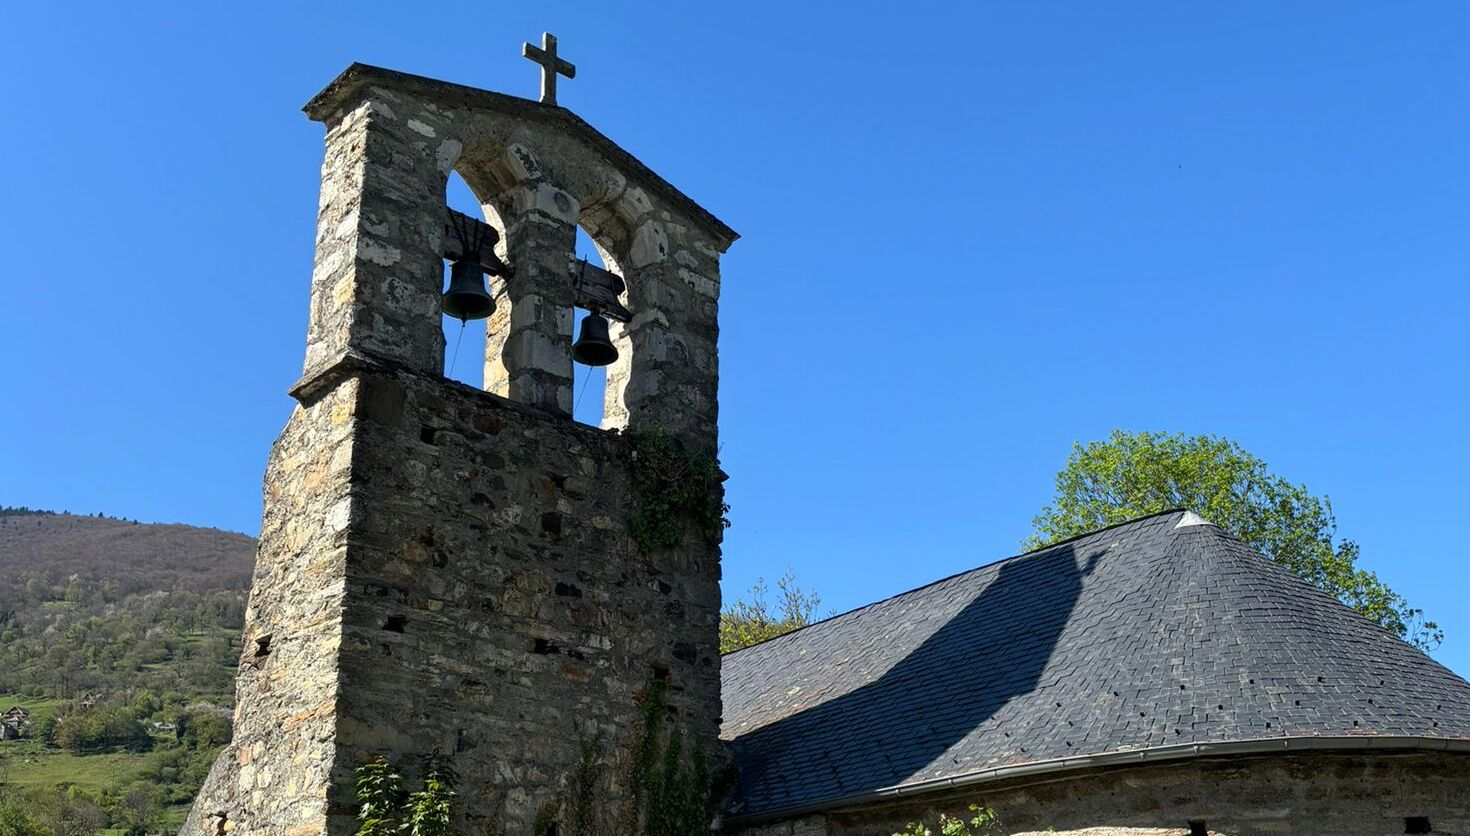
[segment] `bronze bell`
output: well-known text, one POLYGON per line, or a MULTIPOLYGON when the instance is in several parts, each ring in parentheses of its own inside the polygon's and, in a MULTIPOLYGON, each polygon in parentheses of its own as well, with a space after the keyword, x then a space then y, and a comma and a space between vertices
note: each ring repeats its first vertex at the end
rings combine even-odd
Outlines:
POLYGON ((494 299, 486 289, 482 267, 478 262, 465 259, 451 261, 451 274, 449 284, 442 297, 442 310, 448 315, 464 321, 489 317, 495 309, 494 299))
POLYGON ((572 356, 576 362, 589 366, 605 366, 614 362, 618 357, 618 351, 609 338, 609 327, 606 319, 596 314, 589 313, 583 320, 579 336, 572 348, 572 356))

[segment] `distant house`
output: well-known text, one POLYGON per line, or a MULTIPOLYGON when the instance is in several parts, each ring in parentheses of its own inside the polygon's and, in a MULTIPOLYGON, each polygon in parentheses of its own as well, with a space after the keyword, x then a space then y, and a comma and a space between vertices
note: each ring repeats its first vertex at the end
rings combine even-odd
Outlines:
POLYGON ((0 716, 0 740, 9 740, 23 737, 31 724, 30 712, 26 708, 19 706, 14 706, 0 716))
POLYGON ((99 699, 98 695, 92 692, 88 692, 80 698, 80 706, 83 708, 91 708, 95 706, 99 699))

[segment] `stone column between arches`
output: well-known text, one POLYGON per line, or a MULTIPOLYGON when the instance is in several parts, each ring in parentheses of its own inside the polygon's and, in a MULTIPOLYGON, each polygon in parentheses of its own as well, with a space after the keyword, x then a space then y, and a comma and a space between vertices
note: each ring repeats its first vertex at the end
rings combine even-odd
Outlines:
POLYGON ((659 427, 698 451, 713 455, 717 449, 718 323, 719 264, 717 250, 692 229, 673 221, 658 220, 651 211, 635 225, 626 261, 627 303, 634 316, 628 324, 613 323, 612 336, 621 351, 618 361, 608 368, 604 426, 659 427))
POLYGON ((496 282, 497 310, 488 323, 484 378, 486 391, 560 415, 571 416, 573 374, 571 352, 574 296, 569 277, 574 250, 579 203, 567 192, 543 181, 520 184, 495 197, 495 209, 505 224, 505 252, 514 274, 507 280, 496 282))

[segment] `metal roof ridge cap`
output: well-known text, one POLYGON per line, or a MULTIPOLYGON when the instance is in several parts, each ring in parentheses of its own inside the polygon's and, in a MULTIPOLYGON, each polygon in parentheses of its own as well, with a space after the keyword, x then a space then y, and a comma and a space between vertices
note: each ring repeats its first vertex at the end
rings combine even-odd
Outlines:
POLYGON ((911 784, 900 784, 846 797, 841 797, 791 808, 779 809, 748 815, 730 814, 727 820, 745 824, 819 812, 836 808, 948 789, 957 789, 1009 778, 1065 772, 1095 767, 1122 766, 1224 754, 1262 754, 1280 751, 1391 749, 1470 752, 1470 738, 1451 738, 1416 736, 1352 735, 1318 736, 1301 735, 1287 737, 1185 744, 1068 757, 1017 765, 995 767, 970 773, 911 784))

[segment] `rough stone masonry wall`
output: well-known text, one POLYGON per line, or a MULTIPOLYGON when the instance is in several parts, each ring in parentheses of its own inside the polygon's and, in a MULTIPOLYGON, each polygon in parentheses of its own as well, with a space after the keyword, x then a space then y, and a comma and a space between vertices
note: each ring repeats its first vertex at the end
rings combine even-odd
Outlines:
POLYGON ((672 718, 691 740, 714 741, 718 726, 718 548, 691 533, 680 548, 644 555, 629 536, 632 458, 628 437, 544 415, 488 393, 399 367, 369 367, 341 373, 339 381, 297 412, 276 446, 267 476, 267 511, 237 687, 235 740, 213 767, 184 833, 347 834, 354 830, 353 770, 372 755, 412 760, 436 749, 451 756, 461 776, 462 833, 527 834, 538 810, 549 801, 567 805, 583 741, 601 741, 596 808, 611 820, 625 808, 630 753, 640 727, 638 698, 654 677, 668 678, 672 718))
POLYGON ((738 836, 893 836, 909 822, 922 820, 932 827, 940 812, 961 816, 972 803, 991 807, 999 817, 999 828, 986 834, 1013 836, 1189 836, 1191 821, 1201 821, 1212 836, 1384 836, 1404 834, 1406 817, 1428 817, 1435 834, 1470 834, 1470 801, 1462 793, 1470 778, 1470 756, 1447 753, 1385 753, 1364 754, 1328 754, 1285 757, 1258 756, 1175 762, 1147 767, 1106 770, 1069 778, 1014 780, 962 792, 940 793, 737 830, 738 836))
POLYGON ((246 643, 237 674, 233 741, 213 765, 186 824, 184 833, 262 832, 252 824, 270 822, 272 833, 318 833, 327 808, 328 774, 320 765, 332 763, 338 683, 337 652, 340 644, 350 498, 349 479, 358 385, 348 380, 312 403, 297 408, 271 451, 265 477, 265 510, 245 627, 246 643))
POLYGON ((694 740, 714 740, 717 731, 719 574, 718 547, 690 534, 682 547, 646 556, 630 539, 626 523, 631 513, 631 452, 627 437, 540 415, 492 395, 409 372, 365 376, 354 468, 353 544, 348 555, 338 746, 343 780, 346 766, 374 753, 422 754, 436 747, 453 755, 460 772, 467 832, 527 833, 537 810, 550 801, 567 805, 583 741, 601 741, 603 778, 595 803, 609 817, 621 811, 628 783, 626 769, 640 727, 637 698, 656 675, 668 677, 676 720, 694 740))

